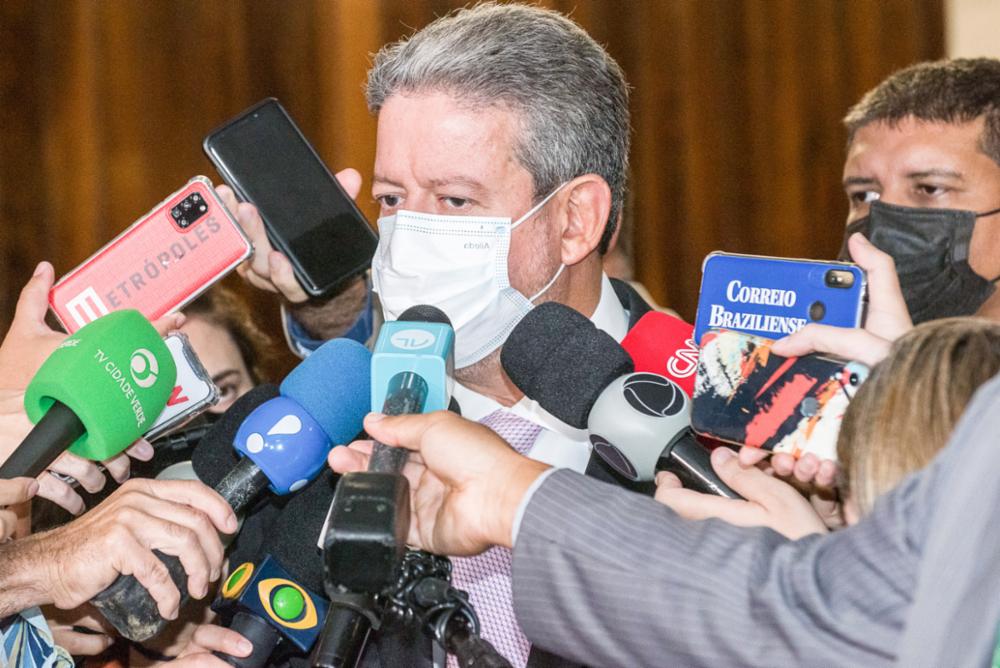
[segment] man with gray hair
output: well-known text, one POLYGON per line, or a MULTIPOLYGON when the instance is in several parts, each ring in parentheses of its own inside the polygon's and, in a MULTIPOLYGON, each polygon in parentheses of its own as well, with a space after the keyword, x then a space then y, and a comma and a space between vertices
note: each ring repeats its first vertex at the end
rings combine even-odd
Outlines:
MULTIPOLYGON (((619 341, 650 307, 626 284, 609 280, 602 271, 602 256, 611 245, 625 196, 629 146, 628 88, 621 70, 607 52, 571 20, 553 11, 521 5, 482 4, 441 18, 407 38, 383 48, 376 56, 368 78, 367 101, 378 122, 372 194, 380 204, 379 242, 369 279, 385 320, 395 320, 410 306, 429 303, 447 313, 456 331, 456 398, 464 416, 489 426, 517 449, 538 460, 625 485, 592 452, 585 432, 564 424, 524 397, 514 386, 500 365, 500 350, 514 326, 538 303, 549 300, 569 304, 619 341)), ((308 349, 306 338, 320 340, 344 334, 363 303, 366 288, 360 281, 326 304, 307 302, 285 258, 271 250, 252 205, 230 202, 258 250, 242 273, 251 283, 283 294, 292 317, 288 328, 299 347, 308 349)), ((468 591, 483 624, 482 635, 516 666, 557 663, 531 648, 512 613, 509 549, 497 548, 479 557, 453 560, 455 585, 468 591)), ((359 189, 358 174, 348 170, 337 175, 352 195, 359 189)))

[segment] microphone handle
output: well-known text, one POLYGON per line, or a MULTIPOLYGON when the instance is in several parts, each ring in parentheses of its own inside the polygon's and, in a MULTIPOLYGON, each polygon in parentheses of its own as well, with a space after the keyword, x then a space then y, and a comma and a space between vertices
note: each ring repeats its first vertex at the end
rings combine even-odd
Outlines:
POLYGON ((11 455, 0 467, 0 479, 9 479, 17 477, 35 477, 41 473, 64 451, 86 432, 84 425, 72 409, 58 401, 54 401, 51 407, 33 428, 11 455))
POLYGON ((462 624, 453 629, 450 628, 446 641, 449 649, 455 656, 460 667, 493 668, 511 668, 511 663, 504 657, 487 641, 478 635, 471 633, 467 625, 462 624))
MULTIPOLYGON (((428 383, 416 372, 401 372, 391 378, 382 411, 386 415, 418 414, 423 412, 428 393, 428 383)), ((387 473, 401 473, 410 452, 405 449, 386 445, 376 440, 373 445, 368 471, 387 473)))
MULTIPOLYGON (((132 641, 141 642, 157 636, 169 622, 160 616, 156 602, 133 575, 120 575, 113 583, 89 601, 122 636, 132 641)), ((239 515, 265 491, 269 484, 267 477, 249 458, 242 458, 214 489, 233 507, 235 513, 239 515)), ((186 573, 178 557, 153 551, 166 567, 181 596, 180 608, 189 601, 186 573)))
MULTIPOLYGON (((311 665, 317 668, 355 668, 366 645, 368 635, 372 625, 368 617, 355 609, 332 602, 326 617, 323 630, 314 649, 311 659, 311 665)), ((374 598, 362 594, 363 605, 374 608, 374 598)))
POLYGON ((743 499, 743 497, 733 490, 720 479, 712 467, 709 450, 695 439, 692 431, 688 427, 677 434, 661 455, 656 467, 657 470, 668 470, 678 475, 684 487, 700 492, 716 495, 732 499, 743 499))
POLYGON ((250 655, 246 657, 235 657, 219 652, 213 652, 213 655, 221 659, 228 664, 240 668, 263 668, 267 663, 270 657, 281 638, 279 632, 272 626, 261 618, 246 612, 240 611, 235 614, 229 628, 239 633, 253 645, 253 649, 250 655))

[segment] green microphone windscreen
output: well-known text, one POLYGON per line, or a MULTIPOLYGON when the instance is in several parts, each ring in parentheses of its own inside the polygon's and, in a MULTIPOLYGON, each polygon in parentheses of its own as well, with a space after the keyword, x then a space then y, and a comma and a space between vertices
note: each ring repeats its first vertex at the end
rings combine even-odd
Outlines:
POLYGON ((117 455, 143 434, 153 423, 165 407, 176 381, 176 366, 165 343, 150 322, 136 310, 113 311, 88 324, 69 337, 48 357, 27 387, 25 398, 25 408, 29 418, 36 424, 56 401, 66 405, 80 420, 87 431, 68 448, 75 454, 93 460, 102 460, 117 455))

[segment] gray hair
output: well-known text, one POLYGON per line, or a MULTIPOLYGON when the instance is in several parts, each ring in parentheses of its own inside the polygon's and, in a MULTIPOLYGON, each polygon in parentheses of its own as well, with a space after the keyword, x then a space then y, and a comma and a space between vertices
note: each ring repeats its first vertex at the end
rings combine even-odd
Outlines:
POLYGON ((488 105, 505 105, 518 114, 523 132, 514 155, 532 176, 536 201, 564 182, 588 173, 599 174, 609 185, 612 197, 609 217, 598 250, 605 253, 612 237, 625 196, 630 138, 627 83, 617 62, 578 25, 558 12, 530 6, 486 4, 459 10, 438 19, 409 37, 385 46, 376 55, 368 77, 366 96, 370 110, 376 114, 393 94, 437 91, 449 93, 464 102, 488 105))

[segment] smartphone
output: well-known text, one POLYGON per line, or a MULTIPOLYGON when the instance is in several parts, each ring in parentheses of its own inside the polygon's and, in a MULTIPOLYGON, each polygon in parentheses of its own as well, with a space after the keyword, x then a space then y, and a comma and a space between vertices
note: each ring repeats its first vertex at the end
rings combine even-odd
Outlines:
POLYGON ((705 258, 695 325, 695 340, 699 342, 706 331, 713 328, 741 331, 773 339, 780 338, 812 322, 845 327, 858 327, 862 326, 867 299, 867 284, 865 272, 853 263, 782 258, 713 252, 705 258))
POLYGON ((166 406, 145 435, 146 440, 153 441, 184 424, 205 410, 219 402, 219 391, 190 344, 188 337, 183 332, 173 332, 164 339, 177 367, 177 380, 166 406))
POLYGON ((699 435, 735 445, 747 445, 799 457, 810 452, 823 459, 836 460, 836 444, 842 418, 855 393, 868 376, 869 368, 861 363, 818 354, 787 358, 771 353, 772 340, 740 332, 712 330, 702 337, 692 404, 692 428, 699 435))
POLYGON ((285 110, 276 99, 269 97, 206 136, 203 150, 239 198, 257 206, 272 245, 289 258, 299 282, 308 294, 315 297, 328 296, 346 281, 368 269, 377 245, 377 237, 364 217, 285 110))
POLYGON ((252 246, 230 213, 217 196, 210 181, 205 176, 196 176, 110 242, 57 282, 49 293, 50 307, 67 331, 71 333, 112 310, 135 308, 151 321, 179 309, 227 274, 252 253, 252 246))

